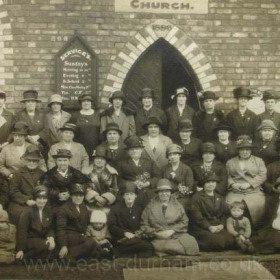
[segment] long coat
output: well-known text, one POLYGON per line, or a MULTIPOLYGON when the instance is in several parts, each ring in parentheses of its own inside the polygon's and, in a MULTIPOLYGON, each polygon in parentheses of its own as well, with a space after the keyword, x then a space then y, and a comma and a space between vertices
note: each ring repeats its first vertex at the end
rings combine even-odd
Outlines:
POLYGON ((168 124, 167 136, 171 138, 174 141, 178 141, 179 137, 178 131, 179 126, 179 122, 182 120, 189 119, 192 123, 194 115, 194 111, 190 106, 186 105, 183 111, 182 115, 181 116, 178 108, 177 105, 173 105, 167 109, 166 112, 168 124))
MULTIPOLYGON (((89 157, 83 145, 79 143, 73 142, 71 144, 71 152, 72 156, 70 159, 70 165, 75 168, 83 172, 88 169, 89 163, 89 157)), ((67 149, 63 142, 59 142, 51 146, 51 147, 48 154, 48 169, 50 169, 54 167, 55 166, 55 162, 53 156, 59 148, 60 149, 67 149)))
POLYGON ((273 191, 275 184, 276 180, 280 177, 280 161, 275 161, 267 166, 267 178, 264 184, 263 183, 263 188, 265 193, 270 193, 268 194, 274 193, 273 191))
POLYGON ((1 117, 3 117, 5 122, 0 128, 0 144, 2 144, 8 140, 8 136, 10 135, 12 128, 14 124, 14 115, 9 111, 5 109, 3 109, 2 113, 0 116, 1 117))
POLYGON ((224 164, 230 159, 236 156, 237 156, 237 151, 235 142, 231 141, 226 145, 218 141, 216 141, 212 143, 215 145, 216 153, 216 159, 224 164))
POLYGON ((262 159, 252 156, 248 159, 246 167, 242 171, 240 164, 239 157, 235 157, 227 162, 226 166, 228 173, 228 186, 229 188, 226 200, 229 204, 235 201, 235 200, 239 201, 244 200, 248 207, 253 223, 254 224, 259 220, 262 215, 264 210, 265 198, 264 194, 262 190, 262 184, 266 181, 267 175, 267 170, 264 163, 262 159), (235 183, 243 183, 245 182, 249 183, 251 187, 245 190, 239 190, 231 189, 231 185, 235 183))
POLYGON ((161 239, 155 238, 151 241, 156 251, 160 252, 176 254, 187 255, 194 255, 198 254, 199 250, 198 245, 194 237, 193 237, 187 233, 188 227, 188 218, 182 205, 175 199, 171 198, 168 203, 166 209, 165 214, 163 214, 162 205, 158 197, 154 197, 147 206, 142 213, 141 228, 144 231, 153 231, 158 232, 166 230, 173 230, 176 232, 168 239, 161 239))
POLYGON ((167 128, 167 118, 165 112, 161 109, 153 106, 149 111, 145 110, 142 108, 138 110, 137 111, 135 117, 136 130, 136 134, 139 136, 142 136, 146 134, 147 133, 143 126, 151 116, 155 116, 159 119, 160 119, 163 125, 163 133, 164 135, 167 128))
POLYGON ((157 165, 159 169, 162 169, 168 162, 168 160, 166 156, 166 150, 169 145, 172 144, 172 140, 168 137, 161 134, 159 136, 158 144, 154 153, 153 150, 152 150, 149 142, 149 138, 148 135, 145 135, 141 137, 143 140, 143 145, 146 152, 152 161, 157 165))

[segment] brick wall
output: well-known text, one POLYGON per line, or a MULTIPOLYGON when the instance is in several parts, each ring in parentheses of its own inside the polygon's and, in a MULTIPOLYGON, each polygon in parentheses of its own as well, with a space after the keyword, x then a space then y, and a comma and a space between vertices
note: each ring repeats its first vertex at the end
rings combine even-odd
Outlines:
MULTIPOLYGON (((45 102, 55 89, 55 55, 76 30, 85 38, 98 57, 98 98, 100 107, 105 107, 110 93, 110 86, 114 87, 112 81, 116 81, 116 89, 121 84, 127 71, 123 71, 115 67, 123 56, 123 50, 136 47, 133 58, 129 63, 133 65, 137 51, 137 41, 146 32, 149 25, 160 19, 165 19, 179 30, 177 34, 181 45, 187 41, 196 46, 201 64, 193 67, 206 67, 210 64, 209 73, 200 77, 205 87, 214 88, 223 98, 223 107, 227 110, 233 107, 232 88, 242 85, 262 89, 272 88, 279 89, 280 83, 280 20, 280 0, 209 0, 209 13, 205 15, 147 14, 137 13, 133 14, 123 13, 114 13, 114 0, 0 0, 0 88, 8 93, 7 107, 13 110, 20 107, 19 101, 23 90, 32 88, 39 90, 40 98, 45 102), (210 84, 206 82, 210 79, 210 84)), ((169 38, 172 45, 177 44, 169 38)), ((202 71, 194 71, 198 75, 202 71)))

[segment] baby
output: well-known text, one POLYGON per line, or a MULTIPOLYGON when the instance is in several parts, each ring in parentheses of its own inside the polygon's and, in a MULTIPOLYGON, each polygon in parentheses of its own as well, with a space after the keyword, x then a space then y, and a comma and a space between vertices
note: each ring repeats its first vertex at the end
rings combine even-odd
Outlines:
POLYGON ((242 202, 234 201, 230 206, 230 211, 231 215, 232 216, 227 219, 227 230, 233 237, 234 235, 237 245, 241 248, 242 252, 245 252, 254 253, 255 250, 253 245, 250 240, 251 232, 251 225, 249 220, 247 217, 243 216, 244 212, 244 205, 242 202))

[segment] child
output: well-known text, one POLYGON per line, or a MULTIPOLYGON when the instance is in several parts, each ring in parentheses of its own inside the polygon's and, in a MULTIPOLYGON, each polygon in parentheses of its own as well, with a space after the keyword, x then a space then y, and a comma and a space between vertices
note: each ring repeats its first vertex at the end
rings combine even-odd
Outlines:
POLYGON ((88 226, 86 234, 91 237, 96 241, 98 245, 97 250, 97 258, 101 259, 105 258, 109 259, 113 259, 113 249, 112 245, 110 241, 110 236, 107 225, 107 218, 106 213, 100 210, 95 210, 91 213, 90 224, 89 226, 88 226))
POLYGON ((242 202, 234 201, 230 206, 230 211, 231 215, 232 216, 227 219, 227 230, 233 237, 234 235, 237 245, 241 248, 242 252, 245 252, 254 253, 254 249, 253 245, 250 240, 251 232, 251 226, 250 222, 248 218, 243 216, 244 212, 244 205, 242 202))

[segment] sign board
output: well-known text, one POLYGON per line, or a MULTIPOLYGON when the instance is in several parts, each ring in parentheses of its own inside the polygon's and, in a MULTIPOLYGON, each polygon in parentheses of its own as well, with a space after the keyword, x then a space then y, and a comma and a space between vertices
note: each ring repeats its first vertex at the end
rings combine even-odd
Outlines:
POLYGON ((77 107, 78 103, 77 101, 79 96, 84 93, 92 95, 94 100, 96 100, 97 86, 97 59, 95 54, 91 50, 88 45, 79 35, 75 35, 62 49, 56 56, 56 85, 57 93, 61 94, 63 99, 63 103, 68 107, 77 107))
POLYGON ((126 12, 157 13, 162 13, 183 14, 208 14, 208 0, 155 0, 157 1, 151 0, 115 0, 115 12, 126 12))

